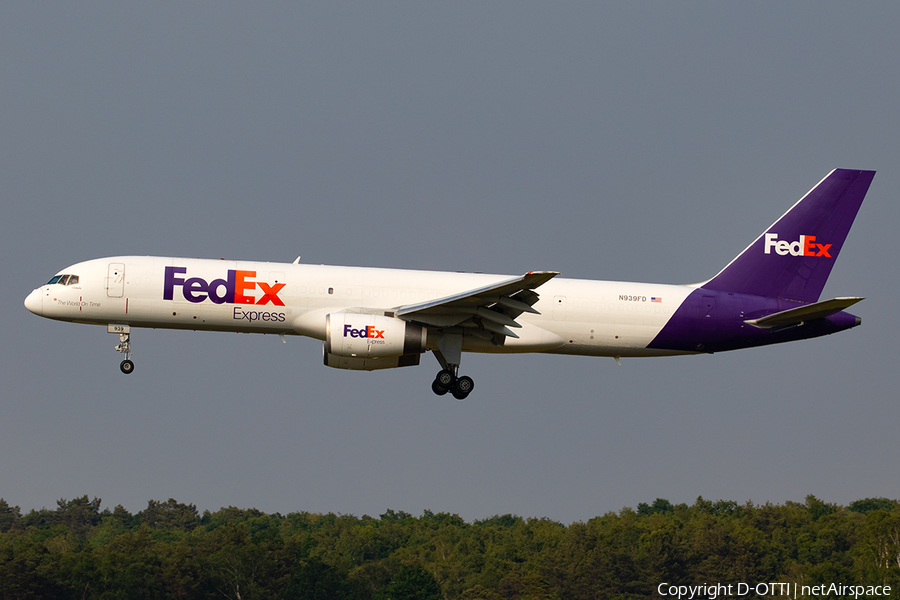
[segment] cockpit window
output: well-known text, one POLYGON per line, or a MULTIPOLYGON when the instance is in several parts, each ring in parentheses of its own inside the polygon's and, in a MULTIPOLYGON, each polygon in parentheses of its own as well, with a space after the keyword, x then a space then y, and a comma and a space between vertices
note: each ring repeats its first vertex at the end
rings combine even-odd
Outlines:
POLYGON ((78 284, 79 282, 79 276, 67 274, 54 276, 46 285, 58 284, 66 286, 78 284))

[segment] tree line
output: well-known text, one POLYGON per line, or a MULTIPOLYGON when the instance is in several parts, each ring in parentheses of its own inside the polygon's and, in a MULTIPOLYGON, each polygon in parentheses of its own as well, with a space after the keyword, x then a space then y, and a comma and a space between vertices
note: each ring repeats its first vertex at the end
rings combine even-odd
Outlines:
POLYGON ((59 500, 55 509, 32 510, 26 514, 0 498, 0 600, 160 598, 183 599, 281 599, 420 600, 617 599, 658 598, 657 586, 664 582, 675 584, 790 582, 806 585, 836 582, 891 586, 900 591, 900 502, 875 497, 840 506, 808 496, 804 503, 762 504, 697 499, 692 505, 674 505, 663 499, 567 525, 549 519, 502 515, 469 523, 454 514, 426 512, 419 516, 389 510, 378 517, 311 513, 267 514, 255 509, 226 508, 201 514, 193 504, 153 501, 135 515, 120 506, 101 510, 101 500, 86 497, 59 500))

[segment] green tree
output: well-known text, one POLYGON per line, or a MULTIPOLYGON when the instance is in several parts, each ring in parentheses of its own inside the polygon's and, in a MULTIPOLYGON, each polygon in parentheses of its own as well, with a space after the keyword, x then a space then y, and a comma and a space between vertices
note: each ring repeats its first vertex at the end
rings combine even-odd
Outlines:
POLYGON ((374 600, 442 600, 441 589, 434 577, 420 565, 402 566, 393 577, 390 583, 379 590, 374 596, 374 600))
POLYGON ((657 498, 652 505, 648 505, 645 503, 638 503, 638 514, 643 515, 660 514, 658 513, 669 514, 674 513, 675 508, 667 499, 657 498))
POLYGON ((165 548, 164 544, 158 543, 153 540, 147 527, 142 527, 137 530, 126 532, 117 536, 109 543, 96 551, 96 568, 92 588, 99 598, 159 599, 167 597, 161 570, 160 552, 165 548))
POLYGON ((806 505, 813 520, 817 520, 822 517, 833 513, 837 511, 837 507, 832 504, 828 504, 811 494, 806 496, 806 505))
POLYGON ((865 514, 872 511, 877 510, 888 512, 900 507, 900 503, 896 501, 885 498, 867 498, 854 501, 848 507, 850 511, 865 514))
POLYGON ((867 514, 864 528, 861 535, 861 543, 858 551, 865 575, 872 580, 878 581, 883 585, 889 585, 896 586, 900 585, 900 524, 900 510, 889 512, 875 510, 867 514))
POLYGON ((256 544, 251 540, 245 522, 219 528, 204 535, 203 542, 206 550, 215 549, 206 557, 204 569, 210 579, 213 589, 222 597, 237 600, 246 600, 265 597, 268 590, 275 586, 271 582, 280 581, 283 574, 275 560, 275 555, 266 544, 256 544))
POLYGON ((64 586, 57 582, 54 576, 57 569, 56 558, 42 543, 31 541, 18 536, 6 534, 0 538, 0 600, 41 600, 67 597, 64 586))
POLYGON ((53 517, 53 523, 65 525, 70 533, 81 536, 86 535, 88 531, 99 523, 101 519, 100 508, 101 499, 95 497, 93 500, 88 500, 88 495, 68 501, 61 498, 57 503, 58 507, 53 517))
POLYGON ((282 594, 283 598, 294 600, 328 600, 337 598, 351 600, 357 597, 348 578, 336 568, 328 565, 318 559, 312 558, 302 561, 296 568, 291 576, 285 589, 282 594))
POLYGON ((126 529, 131 528, 134 524, 134 516, 119 503, 109 515, 115 523, 126 529))
POLYGON ((503 600, 503 597, 498 592, 486 588, 479 584, 471 588, 464 591, 462 595, 462 600, 503 600))
POLYGON ((195 504, 182 504, 171 498, 166 502, 160 502, 150 499, 147 509, 137 514, 138 522, 149 527, 159 529, 173 529, 183 531, 190 531, 200 525, 200 517, 195 504))
POLYGON ((19 506, 11 507, 4 499, 0 498, 0 533, 9 531, 19 524, 22 517, 19 506))

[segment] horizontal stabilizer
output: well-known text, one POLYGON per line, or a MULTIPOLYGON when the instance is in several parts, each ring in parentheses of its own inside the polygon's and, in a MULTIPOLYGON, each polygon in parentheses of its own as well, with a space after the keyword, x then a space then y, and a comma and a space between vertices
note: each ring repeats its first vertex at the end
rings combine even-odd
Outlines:
POLYGON ((843 297, 818 302, 779 312, 757 319, 746 320, 745 323, 761 329, 771 329, 787 327, 818 319, 822 319, 841 311, 865 298, 859 297, 843 297))

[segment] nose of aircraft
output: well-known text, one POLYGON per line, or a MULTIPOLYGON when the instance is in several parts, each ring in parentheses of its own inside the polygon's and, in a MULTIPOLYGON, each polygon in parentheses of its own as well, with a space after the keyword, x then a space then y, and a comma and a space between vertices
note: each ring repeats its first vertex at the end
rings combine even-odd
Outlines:
POLYGON ((42 300, 43 296, 40 289, 35 289, 27 296, 24 302, 24 306, 31 312, 37 315, 42 315, 42 300))

